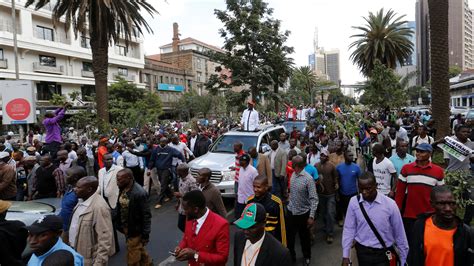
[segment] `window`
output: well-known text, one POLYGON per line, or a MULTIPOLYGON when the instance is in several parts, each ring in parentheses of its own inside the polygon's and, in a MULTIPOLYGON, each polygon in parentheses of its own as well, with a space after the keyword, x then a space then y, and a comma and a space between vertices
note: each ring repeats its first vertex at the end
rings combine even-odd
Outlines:
POLYGON ((92 63, 90 62, 83 62, 82 65, 83 65, 83 69, 81 70, 85 71, 89 71, 91 72, 93 71, 92 68, 92 63))
POLYGON ((120 68, 119 66, 118 70, 118 74, 121 76, 128 76, 128 69, 126 68, 120 68))
POLYGON ((163 76, 160 76, 160 83, 163 83, 163 76))
POLYGON ((201 58, 197 58, 196 63, 196 67, 197 69, 201 69, 201 58))
POLYGON ((37 25, 36 28, 36 33, 37 33, 36 37, 41 39, 50 41, 54 41, 54 36, 53 29, 37 25))
POLYGON ((178 84, 184 85, 184 83, 183 79, 180 79, 180 83, 178 84))
POLYGON ((81 36, 81 47, 89 49, 91 48, 90 45, 90 38, 83 36, 81 36))
POLYGON ((82 101, 83 100, 89 101, 85 98, 88 97, 94 97, 95 93, 95 86, 93 85, 82 85, 81 88, 82 101))
POLYGON ((118 54, 122 56, 126 56, 128 52, 127 48, 125 46, 117 45, 118 53, 118 54))
POLYGON ((53 94, 57 94, 61 95, 61 85, 57 85, 56 83, 48 82, 39 82, 41 83, 37 83, 37 100, 43 101, 47 101, 51 99, 52 99, 53 94))
POLYGON ((169 78, 167 75, 165 78, 165 83, 168 84, 169 84, 169 78))
POLYGON ((39 55, 39 61, 40 65, 45 66, 56 67, 56 59, 55 57, 49 56, 39 55))
POLYGON ((4 60, 4 50, 2 49, 0 49, 0 60, 4 60))
POLYGON ((187 80, 187 85, 188 89, 192 89, 192 80, 187 80))
POLYGON ((144 74, 142 75, 143 77, 143 83, 150 83, 150 74, 144 74))
POLYGON ((197 72, 197 81, 200 82, 202 81, 202 73, 201 72, 197 72))

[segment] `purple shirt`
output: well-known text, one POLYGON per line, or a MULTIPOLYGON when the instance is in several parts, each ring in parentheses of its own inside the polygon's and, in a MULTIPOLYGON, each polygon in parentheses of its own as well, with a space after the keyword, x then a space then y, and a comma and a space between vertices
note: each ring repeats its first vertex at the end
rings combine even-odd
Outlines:
MULTIPOLYGON (((391 199, 384 195, 377 193, 375 200, 371 203, 364 200, 361 195, 360 199, 369 217, 384 241, 388 248, 396 243, 397 248, 399 249, 401 265, 405 265, 408 251, 408 244, 400 212, 395 202, 391 199)), ((367 223, 360 209, 356 196, 351 198, 348 208, 344 225, 342 241, 343 254, 343 258, 349 258, 351 246, 354 240, 363 246, 375 248, 382 248, 382 246, 367 223)))
POLYGON ((258 172, 253 166, 249 165, 246 168, 240 167, 239 178, 239 183, 237 197, 237 202, 243 204, 245 204, 247 200, 250 196, 254 195, 253 184, 253 182, 256 176, 258 176, 258 172))
POLYGON ((65 109, 64 108, 60 108, 55 111, 55 116, 51 118, 45 118, 43 121, 43 125, 45 126, 46 132, 45 143, 57 142, 62 143, 61 131, 60 127, 58 123, 64 117, 65 113, 65 109))

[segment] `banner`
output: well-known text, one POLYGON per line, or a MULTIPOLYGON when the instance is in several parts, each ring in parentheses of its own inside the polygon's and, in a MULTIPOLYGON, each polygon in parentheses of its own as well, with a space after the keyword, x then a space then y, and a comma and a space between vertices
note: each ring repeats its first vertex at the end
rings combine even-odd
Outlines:
POLYGON ((441 148, 441 149, 449 154, 453 157, 460 161, 463 161, 471 155, 474 151, 465 145, 451 137, 446 137, 444 138, 445 142, 444 144, 440 144, 437 146, 441 148))
POLYGON ((32 81, 20 80, 0 80, 0 92, 2 103, 2 119, 4 125, 19 124, 27 124, 36 122, 36 112, 34 88, 34 84, 32 81))

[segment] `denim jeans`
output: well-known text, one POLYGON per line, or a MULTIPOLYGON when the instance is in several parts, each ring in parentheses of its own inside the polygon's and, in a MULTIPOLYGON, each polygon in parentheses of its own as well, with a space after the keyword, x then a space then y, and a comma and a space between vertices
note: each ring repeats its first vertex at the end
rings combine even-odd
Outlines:
POLYGON ((323 231, 329 236, 333 236, 334 234, 334 228, 336 212, 336 204, 335 195, 321 195, 320 193, 319 198, 319 203, 321 214, 323 218, 323 231))
POLYGON ((285 202, 287 194, 287 179, 284 177, 276 177, 274 173, 274 170, 272 170, 272 176, 273 174, 272 183, 272 194, 273 194, 278 197, 283 201, 281 202, 285 202))

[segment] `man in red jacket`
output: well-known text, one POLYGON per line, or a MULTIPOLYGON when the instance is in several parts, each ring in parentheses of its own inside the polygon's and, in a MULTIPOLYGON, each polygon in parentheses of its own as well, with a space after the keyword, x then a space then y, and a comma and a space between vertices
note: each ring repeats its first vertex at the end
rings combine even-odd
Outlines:
POLYGON ((229 237, 229 226, 228 221, 211 211, 206 206, 206 201, 203 193, 196 189, 185 194, 182 199, 182 206, 187 218, 185 229, 185 233, 178 247, 175 248, 175 256, 178 261, 187 261, 190 266, 199 266, 204 265, 211 266, 225 266, 228 259, 230 238, 229 237))

